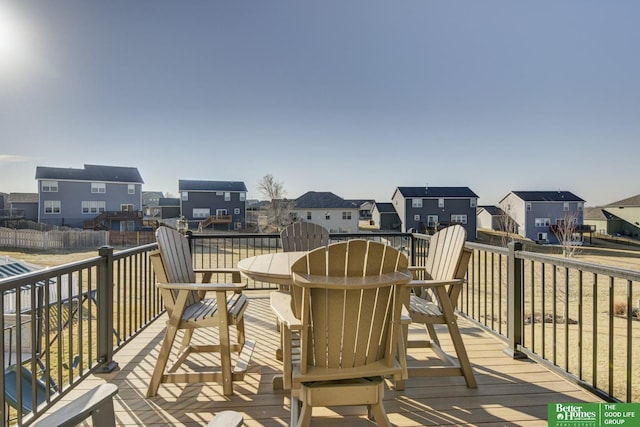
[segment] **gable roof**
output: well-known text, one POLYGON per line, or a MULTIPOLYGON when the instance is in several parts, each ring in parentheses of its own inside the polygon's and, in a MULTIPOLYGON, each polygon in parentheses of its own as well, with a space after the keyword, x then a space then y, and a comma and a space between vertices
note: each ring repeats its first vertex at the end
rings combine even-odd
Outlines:
POLYGON ((397 214, 397 213, 394 207, 393 203, 384 202, 380 203, 376 202, 375 204, 375 208, 377 209, 380 214, 397 214))
POLYGON ((247 188, 244 182, 240 181, 216 181, 194 180, 179 180, 179 191, 200 191, 207 192, 218 191, 241 192, 246 192, 247 188))
POLYGON ((111 182, 141 183, 145 183, 137 169, 138 168, 130 167, 91 165, 85 164, 83 169, 65 168, 38 166, 36 169, 36 180, 48 179, 55 180, 90 181, 111 182))
POLYGON ((608 220, 619 219, 615 215, 607 211, 601 207, 584 207, 583 218, 585 220, 608 220))
POLYGON ((341 208, 346 209, 359 209, 359 207, 362 203, 362 201, 352 200, 346 200, 330 192, 320 192, 310 191, 295 199, 294 203, 296 209, 337 209, 341 208))
POLYGON ((615 202, 605 205, 605 207, 617 207, 621 206, 630 207, 640 207, 640 195, 636 195, 631 197, 615 202))
POLYGON ((570 201, 579 202, 584 202, 584 200, 570 192, 566 191, 512 191, 512 193, 521 199, 525 201, 546 202, 572 202, 570 201))
POLYGON ((506 212, 501 208, 497 206, 491 205, 487 205, 485 206, 478 206, 478 212, 479 214, 481 210, 487 211, 486 212, 493 216, 501 216, 506 215, 506 212))
POLYGON ((396 191, 400 192, 405 198, 412 198, 416 197, 427 198, 476 198, 478 197, 469 187, 423 187, 397 187, 396 191))

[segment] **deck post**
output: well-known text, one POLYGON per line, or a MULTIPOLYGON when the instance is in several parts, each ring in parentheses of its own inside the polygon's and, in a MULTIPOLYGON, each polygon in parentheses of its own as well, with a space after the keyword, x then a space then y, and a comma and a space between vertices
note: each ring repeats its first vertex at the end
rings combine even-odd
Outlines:
POLYGON ((97 323, 98 343, 98 365, 97 372, 106 373, 111 372, 118 367, 118 364, 112 360, 113 354, 113 288, 114 284, 113 263, 113 247, 108 246, 104 246, 99 249, 99 255, 102 259, 99 274, 97 288, 98 310, 97 323))
POLYGON ((509 251, 508 258, 508 278, 507 289, 508 293, 507 300, 507 324, 508 346, 504 351, 508 356, 514 359, 523 359, 528 357, 518 349, 522 345, 523 310, 523 282, 524 260, 516 257, 516 252, 522 250, 522 243, 518 242, 512 242, 508 244, 509 251))

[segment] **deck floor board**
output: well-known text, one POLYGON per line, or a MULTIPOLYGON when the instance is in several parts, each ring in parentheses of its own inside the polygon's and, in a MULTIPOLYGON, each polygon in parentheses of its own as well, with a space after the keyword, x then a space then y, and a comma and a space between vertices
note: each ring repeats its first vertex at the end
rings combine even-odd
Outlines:
MULTIPOLYGON (((279 340, 275 327, 275 319, 269 307, 268 293, 250 293, 250 304, 245 314, 247 338, 257 343, 245 381, 234 383, 234 396, 224 396, 220 385, 214 383, 200 384, 161 384, 157 397, 149 398, 145 396, 164 333, 165 317, 160 318, 113 355, 120 368, 111 373, 91 376, 62 399, 52 410, 98 384, 107 381, 119 385, 119 392, 114 401, 117 425, 174 426, 205 426, 219 411, 234 410, 243 414, 246 426, 288 426, 290 398, 286 392, 273 390, 271 380, 281 369, 274 356, 279 340)), ((539 365, 528 360, 512 360, 503 353, 504 343, 464 319, 460 319, 461 329, 478 382, 478 389, 467 389, 463 377, 409 378, 403 392, 386 388, 384 403, 391 422, 398 426, 547 426, 547 404, 563 402, 599 402, 599 398, 539 365)), ((364 407, 314 408, 312 425, 321 426, 345 425, 354 426, 371 426, 364 407)), ((184 364, 195 370, 202 369, 213 360, 199 354, 192 363, 184 364)), ((430 352, 411 349, 409 364, 432 357, 430 352)), ((203 342, 217 337, 201 334, 199 329, 193 337, 203 342)), ((410 334, 421 332, 412 326, 410 334)), ((443 339, 443 348, 451 344, 443 339)))

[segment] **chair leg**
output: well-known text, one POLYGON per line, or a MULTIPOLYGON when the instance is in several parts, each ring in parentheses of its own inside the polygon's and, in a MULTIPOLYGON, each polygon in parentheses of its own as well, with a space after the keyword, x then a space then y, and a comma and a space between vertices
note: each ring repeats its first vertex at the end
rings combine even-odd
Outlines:
POLYGON ((177 333, 177 328, 174 326, 168 325, 162 345, 154 369, 147 393, 147 397, 152 397, 156 395, 164 373, 175 337, 177 333))
POLYGON ((437 333, 436 333, 434 325, 426 322, 425 326, 427 333, 429 337, 436 345, 440 346, 440 342, 437 333))
POLYGON ((307 402, 302 402, 302 407, 296 426, 299 427, 308 427, 310 424, 312 416, 312 406, 306 403, 307 402))
POLYGON ((462 340, 456 320, 448 325, 453 344, 460 367, 468 388, 477 388, 477 384, 466 349, 462 340))
MULTIPOLYGON (((220 352, 223 388, 223 395, 233 395, 232 370, 230 350, 230 338, 228 316, 225 310, 218 310, 217 314, 219 322, 219 330, 220 352)), ((224 291, 217 291, 216 296, 218 304, 218 307, 225 307, 221 303, 226 305, 226 295, 224 291)))
POLYGON ((383 427, 392 426, 385 411, 381 399, 375 403, 370 405, 370 412, 372 413, 377 425, 378 426, 383 427))
POLYGON ((182 352, 189 347, 194 330, 192 329, 186 329, 185 328, 180 350, 180 354, 182 352))

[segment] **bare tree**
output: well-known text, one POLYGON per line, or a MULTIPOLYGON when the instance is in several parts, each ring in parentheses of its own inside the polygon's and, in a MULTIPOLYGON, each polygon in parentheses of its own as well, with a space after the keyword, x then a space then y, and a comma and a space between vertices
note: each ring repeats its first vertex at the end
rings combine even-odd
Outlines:
POLYGON ((566 257, 572 257, 577 254, 578 248, 576 242, 580 240, 580 235, 578 232, 577 215, 574 213, 566 213, 563 218, 557 220, 556 224, 552 227, 552 231, 558 239, 563 251, 563 255, 566 257))
POLYGON ((267 174, 259 181, 257 187, 261 194, 270 202, 267 208, 267 215, 268 225, 269 225, 279 232, 282 228, 290 222, 290 212, 292 208, 292 202, 285 198, 286 192, 283 182, 277 182, 272 174, 267 174))

